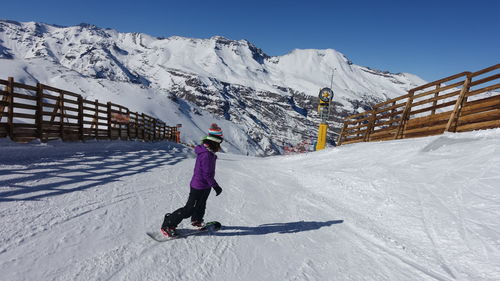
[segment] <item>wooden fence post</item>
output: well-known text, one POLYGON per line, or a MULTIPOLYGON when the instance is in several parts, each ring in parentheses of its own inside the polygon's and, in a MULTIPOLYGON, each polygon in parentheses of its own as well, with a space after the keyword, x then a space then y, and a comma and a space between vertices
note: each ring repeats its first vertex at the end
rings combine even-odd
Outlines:
POLYGON ((64 103, 64 96, 63 92, 60 92, 60 98, 59 102, 60 110, 60 134, 61 140, 65 141, 64 140, 64 103))
POLYGON ((158 123, 158 120, 157 122, 158 129, 157 140, 162 140, 163 125, 161 121, 161 119, 158 123))
POLYGON ((14 105, 13 107, 14 99, 13 95, 14 91, 14 78, 12 77, 8 77, 7 93, 8 95, 8 135, 10 136, 11 140, 15 140, 14 131, 14 121, 13 123, 14 115, 14 105))
POLYGON ((51 113, 50 126, 54 125, 51 123, 55 123, 55 121, 56 115, 59 110, 60 104, 60 97, 57 97, 55 106, 54 107, 52 114, 51 113))
POLYGON ((38 138, 39 138, 41 142, 46 142, 46 141, 43 136, 43 86, 41 83, 37 83, 37 90, 36 95, 37 101, 36 99, 37 105, 35 122, 36 124, 38 138))
POLYGON ((83 100, 82 96, 79 96, 78 99, 78 116, 79 134, 79 138, 82 142, 84 139, 84 122, 83 100))
POLYGON ((137 111, 135 114, 135 137, 136 139, 140 139, 139 134, 139 115, 137 111))
POLYGON ((373 111, 370 111, 371 115, 371 117, 365 133, 364 140, 364 142, 368 142, 369 140, 370 135, 374 127, 374 125, 376 118, 375 119, 376 115, 375 110, 371 110, 373 111))
POLYGON ((146 140, 146 129, 145 114, 143 113, 141 113, 142 121, 141 126, 142 124, 142 140, 146 140))
POLYGON ((95 113, 94 117, 95 127, 95 138, 97 141, 99 134, 99 114, 98 110, 99 110, 98 100, 96 98, 94 102, 95 108, 95 113))
MULTIPOLYGON (((116 122, 115 127, 118 126, 118 139, 122 139, 122 124, 120 122, 116 122)), ((121 116, 122 110, 121 112, 122 108, 120 108, 119 111, 118 115, 119 113, 121 116)))
POLYGON ((153 121, 153 141, 156 141, 157 137, 157 121, 156 117, 153 121))
POLYGON ((128 121, 126 126, 127 128, 127 140, 130 140, 131 139, 130 128, 130 112, 128 108, 127 107, 127 111, 128 121))
POLYGON ((339 137, 337 141, 337 146, 340 146, 342 144, 344 133, 347 128, 348 125, 347 120, 348 119, 344 119, 344 124, 342 129, 339 135, 339 137))
POLYGON ((458 123, 458 119, 463 105, 465 100, 466 100, 466 95, 469 91, 470 87, 470 83, 472 78, 470 74, 471 73, 468 73, 466 78, 456 103, 454 109, 451 114, 445 129, 444 132, 448 131, 451 132, 455 132, 458 123))
MULTIPOLYGON (((6 94, 4 94, 2 100, 0 101, 4 102, 0 104, 0 121, 2 117, 6 106, 7 108, 8 106, 8 95, 6 94)), ((7 92, 8 92, 8 82, 7 85, 5 85, 4 91, 7 92)))
POLYGON ((108 134, 108 139, 111 140, 112 138, 112 130, 111 113, 111 102, 107 102, 107 116, 108 134))
MULTIPOLYGON (((434 99, 431 114, 432 115, 434 115, 436 111, 437 102, 439 101, 435 100, 434 99)), ((434 98, 437 98, 439 95, 440 91, 437 91, 434 96, 434 98)), ((436 86, 436 90, 439 90, 441 85, 442 84, 437 84, 436 86)))
MULTIPOLYGON (((1 101, 2 103, 0 105, 0 121, 2 120, 4 113, 5 107, 9 108, 8 107, 9 98, 8 95, 4 95, 1 101)), ((5 90, 7 93, 7 87, 9 86, 6 86, 5 90)))
POLYGON ((157 122, 158 126, 158 133, 157 140, 162 140, 163 125, 160 119, 158 123, 157 122))
MULTIPOLYGON (((396 118, 394 117, 398 115, 394 115, 397 110, 395 109, 397 108, 393 108, 391 111, 391 115, 389 121, 392 121, 389 125, 392 126, 395 122, 393 120, 396 118)), ((395 100, 392 104, 392 107, 395 107, 397 102, 395 100)))
POLYGON ((407 103, 401 117, 400 124, 398 127, 398 129, 394 137, 394 139, 403 138, 407 119, 409 118, 409 114, 411 110, 411 108, 413 101, 414 94, 414 90, 411 90, 410 89, 407 103))

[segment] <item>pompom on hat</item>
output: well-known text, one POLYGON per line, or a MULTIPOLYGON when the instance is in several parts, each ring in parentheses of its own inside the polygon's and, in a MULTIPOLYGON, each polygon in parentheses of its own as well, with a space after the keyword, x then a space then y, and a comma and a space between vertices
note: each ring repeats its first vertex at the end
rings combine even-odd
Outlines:
POLYGON ((213 123, 209 129, 208 131, 208 135, 203 138, 209 140, 219 143, 222 143, 223 139, 223 135, 222 130, 216 123, 213 123))

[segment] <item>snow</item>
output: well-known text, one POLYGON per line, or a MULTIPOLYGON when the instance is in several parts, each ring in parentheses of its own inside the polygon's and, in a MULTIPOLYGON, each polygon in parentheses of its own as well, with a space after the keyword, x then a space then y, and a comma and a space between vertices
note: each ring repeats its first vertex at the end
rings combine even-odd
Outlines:
POLYGON ((211 236, 197 236, 158 244, 145 235, 145 231, 158 230, 165 213, 182 206, 187 198, 194 159, 191 149, 171 143, 112 142, 58 143, 20 145, 0 139, 0 248, 0 274, 3 280, 500 280, 500 141, 500 129, 376 143, 358 143, 307 154, 258 158, 219 152, 216 178, 225 191, 219 196, 210 195, 205 219, 221 221, 225 228, 211 236))

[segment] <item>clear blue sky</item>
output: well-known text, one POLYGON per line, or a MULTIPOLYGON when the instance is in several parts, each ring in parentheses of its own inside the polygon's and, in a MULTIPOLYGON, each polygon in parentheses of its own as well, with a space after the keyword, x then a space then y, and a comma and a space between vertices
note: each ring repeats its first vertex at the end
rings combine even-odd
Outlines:
POLYGON ((122 32, 138 32, 165 37, 176 35, 188 37, 203 38, 219 35, 235 40, 246 39, 271 56, 283 55, 296 48, 334 49, 343 53, 356 64, 393 72, 408 72, 416 74, 430 82, 465 70, 474 71, 500 62, 500 0, 412 0, 371 0, 291 1, 253 0, 249 1, 225 0, 130 1, 94 0, 78 1, 32 0, 3 1, 0 11, 0 18, 19 21, 34 21, 69 26, 84 22, 107 28, 112 28, 122 32))

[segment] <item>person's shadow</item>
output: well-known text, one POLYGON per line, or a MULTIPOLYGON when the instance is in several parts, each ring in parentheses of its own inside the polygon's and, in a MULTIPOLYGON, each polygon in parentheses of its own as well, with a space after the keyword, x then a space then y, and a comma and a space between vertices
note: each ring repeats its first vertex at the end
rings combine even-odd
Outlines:
POLYGON ((217 232, 212 233, 211 235, 218 236, 237 236, 260 235, 264 235, 274 233, 285 234, 309 231, 316 230, 321 228, 343 223, 343 220, 331 220, 323 222, 311 221, 303 221, 283 223, 279 223, 265 224, 253 227, 245 226, 223 226, 221 230, 217 232))

